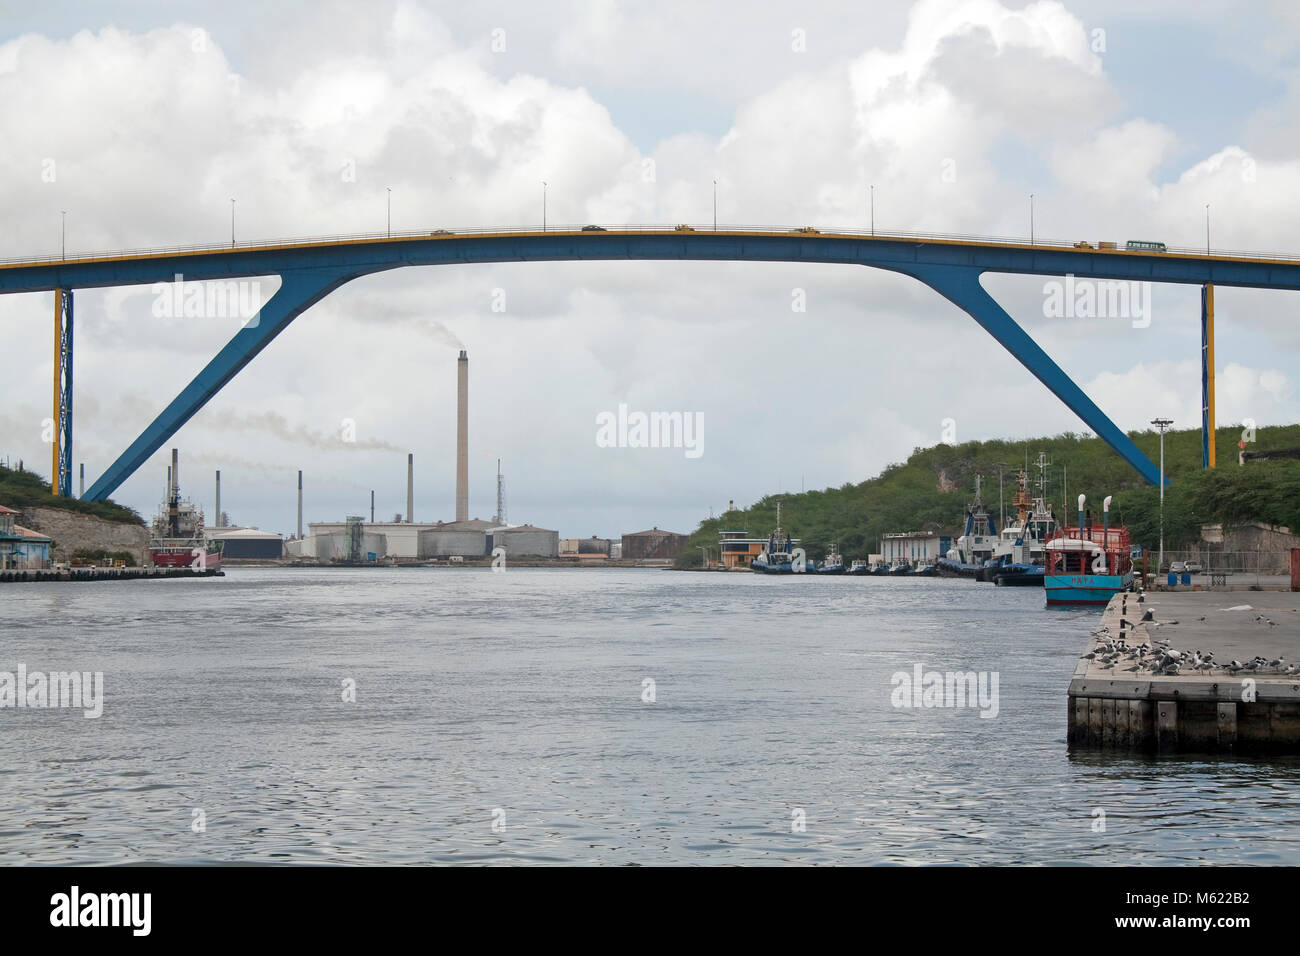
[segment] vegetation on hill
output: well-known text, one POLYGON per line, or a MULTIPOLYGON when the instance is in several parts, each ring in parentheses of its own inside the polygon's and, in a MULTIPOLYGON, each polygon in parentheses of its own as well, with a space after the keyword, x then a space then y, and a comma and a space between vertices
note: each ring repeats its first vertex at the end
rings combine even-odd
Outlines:
POLYGON ((115 503, 110 500, 94 502, 51 495, 50 484, 38 475, 22 468, 20 463, 18 468, 10 468, 0 464, 0 504, 18 510, 29 507, 40 507, 55 508, 90 515, 111 521, 141 525, 145 523, 143 519, 134 509, 115 503))
MULTIPOLYGON (((1077 494, 1084 493, 1096 517, 1105 496, 1113 494, 1112 513, 1129 527, 1134 544, 1155 548, 1159 534, 1159 493, 1100 438, 1068 433, 1053 437, 1016 441, 994 440, 916 449, 905 463, 889 465, 878 477, 833 489, 767 496, 750 506, 703 521, 687 543, 676 566, 697 568, 704 560, 699 547, 709 548, 711 562, 717 562, 719 529, 746 529, 752 537, 765 537, 775 527, 777 500, 781 500, 783 529, 800 540, 810 559, 822 559, 833 542, 847 561, 877 552, 882 534, 909 531, 959 535, 967 506, 973 497, 975 474, 983 475, 983 498, 991 513, 998 514, 999 464, 1003 475, 1003 497, 1010 514, 1019 468, 1025 467, 1033 496, 1039 470, 1032 464, 1042 451, 1051 461, 1046 499, 1059 516, 1075 517, 1077 494)), ((1243 429, 1239 426, 1217 429, 1217 469, 1202 469, 1200 429, 1167 432, 1165 438, 1165 545, 1171 549, 1190 546, 1199 538, 1201 525, 1221 522, 1230 527, 1255 520, 1300 529, 1300 460, 1250 461, 1239 467, 1236 454, 1243 429)), ((1299 426, 1258 427, 1251 451, 1300 448, 1299 426)), ((1145 454, 1159 463, 1159 434, 1152 429, 1128 435, 1145 454)))

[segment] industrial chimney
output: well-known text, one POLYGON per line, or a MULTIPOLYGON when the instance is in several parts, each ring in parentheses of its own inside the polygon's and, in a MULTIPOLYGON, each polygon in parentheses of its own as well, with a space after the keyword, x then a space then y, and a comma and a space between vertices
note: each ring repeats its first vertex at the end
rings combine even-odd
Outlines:
POLYGON ((456 503, 455 512, 457 521, 468 521, 468 418, 467 414, 468 396, 468 364, 467 351, 460 350, 458 360, 457 428, 456 487, 456 503))
POLYGON ((215 475, 215 518, 213 525, 217 527, 222 527, 221 504, 221 475, 220 470, 216 470, 215 475))
POLYGON ((179 482, 178 477, 178 448, 172 448, 172 462, 170 476, 171 485, 170 490, 170 498, 175 499, 178 495, 179 482))
POLYGON ((302 503, 303 499, 302 492, 302 471, 298 470, 298 477, 297 517, 297 537, 300 541, 303 536, 302 513, 302 503))
POLYGON ((413 519, 413 453, 408 453, 408 469, 407 494, 406 523, 412 523, 413 519))

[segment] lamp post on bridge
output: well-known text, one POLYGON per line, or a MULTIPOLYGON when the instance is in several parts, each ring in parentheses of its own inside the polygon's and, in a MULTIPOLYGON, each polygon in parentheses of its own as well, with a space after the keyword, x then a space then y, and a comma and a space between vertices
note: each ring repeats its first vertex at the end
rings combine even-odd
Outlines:
POLYGON ((1166 428, 1172 424, 1172 420, 1165 418, 1158 418, 1151 421, 1153 425, 1157 426, 1160 432, 1160 473, 1159 480, 1160 494, 1159 545, 1157 575, 1163 572, 1164 541, 1163 528, 1163 513, 1165 480, 1164 473, 1164 436, 1166 428))
POLYGON ((231 242, 233 248, 236 244, 235 237, 235 205, 236 201, 234 197, 230 199, 231 207, 231 242))
POLYGON ((874 227, 874 184, 870 184, 870 231, 872 236, 875 236, 874 227))
POLYGON ((392 191, 391 187, 386 187, 387 195, 387 234, 388 238, 391 238, 391 195, 392 191))
POLYGON ((1030 244, 1034 245, 1034 193, 1029 193, 1030 207, 1030 244))
POLYGON ((543 188, 543 232, 546 232, 546 201, 547 187, 548 185, 546 181, 542 181, 543 188))
POLYGON ((61 226, 61 258, 66 260, 66 220, 67 210, 61 210, 61 215, 62 219, 61 226))
POLYGON ((1206 203, 1205 207, 1206 213, 1206 249, 1207 257, 1210 253, 1210 203, 1206 203))
POLYGON ((713 179, 713 231, 717 232, 717 180, 713 179))

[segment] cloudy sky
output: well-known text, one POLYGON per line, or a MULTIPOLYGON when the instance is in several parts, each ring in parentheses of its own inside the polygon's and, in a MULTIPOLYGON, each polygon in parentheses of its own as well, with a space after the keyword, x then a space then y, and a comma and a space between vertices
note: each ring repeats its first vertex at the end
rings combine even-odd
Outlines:
MULTIPOLYGON (((65 216, 68 252, 229 241, 232 197, 239 240, 384 231, 390 190, 393 230, 540 224, 544 179, 550 223, 710 223, 715 179, 719 223, 866 227, 873 198, 876 229, 1027 237, 1032 193, 1037 237, 1204 245, 1207 202, 1214 248, 1300 253, 1300 9, 1291 3, 1100 2, 737 3, 666 0, 656 3, 0 3, 0 193, 5 211, 0 257, 57 254, 65 216)), ((211 510, 214 468, 223 470, 223 505, 239 523, 292 532, 297 468, 304 469, 308 521, 367 513, 373 488, 380 518, 405 509, 405 452, 415 453, 417 520, 453 518, 456 341, 471 355, 471 516, 494 513, 496 458, 506 474, 508 518, 583 537, 658 527, 686 531, 731 500, 860 480, 942 437, 943 420, 954 419, 957 440, 1079 431, 1085 427, 971 320, 924 286, 892 273, 823 265, 607 262, 406 269, 354 281, 307 311, 178 434, 183 490, 211 510), (598 447, 596 417, 619 407, 702 415, 703 451, 598 447), (356 443, 338 441, 343 419, 356 421, 356 443)), ((149 286, 77 293, 75 456, 93 481, 238 328, 239 319, 158 317, 149 286)), ((1184 426, 1199 425, 1198 289, 1155 287, 1149 322, 1045 316, 1044 279, 986 276, 985 285, 1124 429, 1161 414, 1184 426)), ((1300 335, 1295 295, 1220 289, 1218 296, 1219 421, 1296 422, 1300 335)), ((49 472, 40 424, 50 413, 50 295, 0 299, 8 399, 0 408, 0 454, 49 472)), ((114 494, 150 516, 164 489, 165 448, 114 494)))

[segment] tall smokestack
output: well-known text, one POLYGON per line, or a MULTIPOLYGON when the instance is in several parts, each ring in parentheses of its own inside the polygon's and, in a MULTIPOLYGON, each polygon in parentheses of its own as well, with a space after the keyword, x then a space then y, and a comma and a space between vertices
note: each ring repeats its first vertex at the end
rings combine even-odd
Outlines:
POLYGON ((223 527, 221 509, 221 475, 220 470, 216 470, 215 475, 215 515, 214 526, 219 527, 223 527))
POLYGON ((303 536, 302 511, 302 504, 303 500, 302 491, 302 471, 298 470, 298 477, 297 515, 297 537, 300 541, 303 536))
POLYGON ((374 524, 375 503, 374 498, 375 492, 371 489, 370 496, 370 522, 374 524))
POLYGON ((468 397, 468 364, 467 351, 461 349, 458 359, 457 431, 456 488, 456 521, 468 521, 468 417, 467 413, 468 397))
POLYGON ((176 497, 178 493, 179 482, 178 477, 178 449, 172 448, 172 462, 170 476, 171 486, 170 490, 172 499, 176 497))
POLYGON ((408 453, 408 470, 407 493, 406 523, 412 523, 413 519, 413 453, 408 453))

